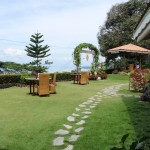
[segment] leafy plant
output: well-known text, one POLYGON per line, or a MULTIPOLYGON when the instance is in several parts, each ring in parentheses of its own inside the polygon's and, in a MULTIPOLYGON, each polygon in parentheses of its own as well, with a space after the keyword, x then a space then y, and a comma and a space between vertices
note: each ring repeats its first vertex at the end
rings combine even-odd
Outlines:
POLYGON ((121 139, 120 143, 121 143, 122 146, 120 148, 116 147, 111 148, 110 150, 147 150, 147 148, 150 148, 150 146, 147 142, 148 139, 150 139, 150 137, 146 136, 144 136, 138 140, 134 140, 129 147, 129 148, 126 147, 125 142, 127 139, 129 135, 130 134, 125 134, 121 139))
POLYGON ((143 91, 146 85, 147 81, 146 74, 147 76, 148 72, 144 70, 139 69, 135 69, 132 73, 131 71, 130 78, 130 84, 131 88, 132 88, 136 91, 143 91))
POLYGON ((103 69, 98 69, 97 72, 98 76, 102 78, 100 79, 106 79, 107 78, 107 74, 105 70, 103 69))

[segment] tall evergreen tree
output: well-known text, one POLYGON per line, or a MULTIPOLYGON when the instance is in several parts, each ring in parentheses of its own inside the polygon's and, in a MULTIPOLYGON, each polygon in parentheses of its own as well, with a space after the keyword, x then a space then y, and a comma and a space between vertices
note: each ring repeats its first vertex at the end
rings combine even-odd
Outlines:
MULTIPOLYGON (((38 33, 36 33, 33 35, 31 35, 30 41, 33 43, 28 45, 30 46, 26 46, 25 52, 26 51, 28 56, 35 58, 36 60, 30 63, 30 64, 34 66, 35 64, 36 66, 36 71, 41 72, 43 70, 44 72, 46 68, 44 66, 42 70, 41 68, 42 68, 41 64, 42 58, 44 58, 49 56, 52 55, 47 53, 50 51, 50 50, 48 45, 42 46, 41 43, 45 41, 43 40, 42 39, 43 35, 42 34, 37 32, 38 33)), ((49 62, 50 65, 53 62, 49 62)), ((46 61, 47 65, 48 64, 47 62, 49 61, 46 61)))

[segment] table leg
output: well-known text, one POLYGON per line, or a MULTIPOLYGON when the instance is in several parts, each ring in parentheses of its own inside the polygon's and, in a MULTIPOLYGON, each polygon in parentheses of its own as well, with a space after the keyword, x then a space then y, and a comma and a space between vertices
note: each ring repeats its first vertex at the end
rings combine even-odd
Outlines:
POLYGON ((74 83, 75 85, 75 80, 76 76, 74 74, 74 83))
POLYGON ((35 90, 35 81, 33 81, 33 95, 36 95, 35 90))
POLYGON ((30 81, 30 93, 29 94, 33 93, 32 92, 31 88, 32 84, 32 81, 30 81))
POLYGON ((77 75, 77 83, 79 84, 80 77, 81 76, 77 75))

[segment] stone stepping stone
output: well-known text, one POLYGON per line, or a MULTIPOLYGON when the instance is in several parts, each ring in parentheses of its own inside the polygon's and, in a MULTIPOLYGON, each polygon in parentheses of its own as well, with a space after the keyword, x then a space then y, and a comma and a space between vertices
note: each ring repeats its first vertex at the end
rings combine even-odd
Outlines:
POLYGON ((71 122, 74 122, 75 121, 75 117, 71 116, 67 117, 67 120, 71 122))
POLYGON ((69 145, 64 149, 62 150, 73 150, 73 145, 69 145))
POLYGON ((75 131, 76 133, 80 133, 83 129, 84 131, 84 127, 79 127, 81 128, 77 128, 75 131))
POLYGON ((69 138, 69 142, 73 142, 77 141, 77 139, 81 136, 79 135, 73 135, 69 138))
POLYGON ((85 102, 81 104, 85 105, 88 105, 90 103, 88 102, 85 102))
POLYGON ((87 119, 89 116, 86 115, 81 118, 82 119, 87 119))
POLYGON ((90 108, 95 108, 97 106, 90 106, 90 108))
POLYGON ((64 137, 58 137, 53 140, 53 145, 55 146, 59 146, 64 145, 64 137))
POLYGON ((96 101, 101 102, 103 100, 98 100, 96 101))
POLYGON ((97 104, 101 103, 100 100, 99 102, 95 102, 95 104, 97 104))
POLYGON ((97 94, 103 94, 101 92, 97 92, 97 94))
POLYGON ((65 124, 64 123, 64 127, 67 129, 71 129, 72 127, 72 126, 65 124))
POLYGON ((75 124, 77 125, 81 125, 85 124, 85 121, 83 120, 80 121, 75 124))
POLYGON ((79 107, 87 107, 85 105, 81 104, 80 103, 79 107))
POLYGON ((91 105, 96 106, 98 105, 95 103, 91 105))
POLYGON ((94 99, 94 97, 89 97, 91 98, 87 98, 90 99, 94 99))
POLYGON ((97 98, 97 100, 101 100, 101 98, 97 98))
POLYGON ((54 133, 57 135, 65 135, 69 134, 69 131, 61 129, 58 130, 54 133))
POLYGON ((96 98, 99 99, 103 97, 104 96, 100 95, 96 98))
POLYGON ((74 113, 73 112, 72 116, 77 117, 79 117, 81 115, 74 113))
POLYGON ((87 115, 92 113, 90 111, 86 111, 81 113, 86 114, 87 114, 87 115))
POLYGON ((87 108, 84 110, 89 111, 90 111, 90 108, 87 108))
POLYGON ((93 103, 93 100, 89 100, 86 102, 90 103, 93 103))
POLYGON ((76 111, 80 111, 80 109, 79 108, 75 108, 76 111))
POLYGON ((88 102, 87 101, 88 105, 94 102, 92 101, 93 102, 88 102))

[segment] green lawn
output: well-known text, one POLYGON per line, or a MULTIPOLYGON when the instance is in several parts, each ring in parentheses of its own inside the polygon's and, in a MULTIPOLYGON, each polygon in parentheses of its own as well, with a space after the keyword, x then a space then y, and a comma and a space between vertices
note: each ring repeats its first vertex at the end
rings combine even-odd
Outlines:
MULTIPOLYGON (((56 135, 54 135, 55 131, 62 128, 67 122, 66 118, 72 114, 77 106, 103 89, 112 85, 117 84, 128 83, 128 78, 117 75, 110 75, 107 80, 90 81, 90 84, 86 85, 81 85, 73 84, 73 81, 69 82, 57 82, 57 94, 52 94, 48 97, 44 97, 32 96, 28 94, 30 88, 23 88, 15 87, 4 89, 0 89, 0 149, 13 150, 55 150, 61 148, 53 147, 52 142, 56 135)), ((75 143, 74 149, 79 150, 108 150, 119 143, 121 137, 126 133, 130 133, 129 139, 127 143, 131 143, 131 139, 145 135, 150 135, 150 104, 148 103, 139 102, 139 98, 133 97, 135 96, 129 97, 118 96, 118 97, 107 98, 103 98, 103 102, 96 107, 96 108, 92 110, 92 114, 90 116, 86 121, 86 123, 79 139, 75 143)), ((120 91, 122 93, 137 95, 141 95, 138 93, 134 93, 128 90, 128 84, 126 84, 120 91)))

